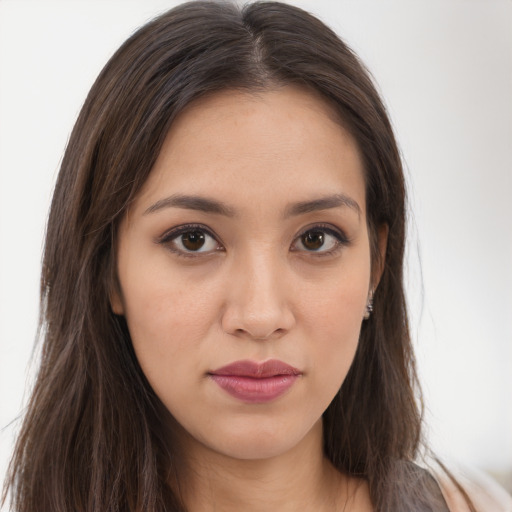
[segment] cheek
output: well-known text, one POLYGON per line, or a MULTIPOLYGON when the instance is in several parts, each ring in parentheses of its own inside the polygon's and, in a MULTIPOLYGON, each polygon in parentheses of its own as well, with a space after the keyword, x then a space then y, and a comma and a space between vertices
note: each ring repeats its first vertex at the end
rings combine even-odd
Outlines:
POLYGON ((120 260, 119 275, 122 288, 124 311, 135 353, 142 369, 157 394, 173 387, 175 383, 186 374, 191 375, 198 374, 203 365, 207 365, 204 341, 215 324, 216 312, 218 308, 212 290, 194 285, 194 280, 182 272, 173 272, 168 264, 140 265, 120 260), (196 365, 193 373, 190 367, 196 365))
POLYGON ((331 376, 336 380, 345 376, 352 362, 358 343, 362 319, 360 315, 361 307, 359 303, 348 303, 345 308, 343 302, 338 302, 335 306, 318 312, 318 322, 316 326, 310 325, 311 332, 316 331, 317 335, 312 338, 316 340, 314 349, 317 354, 317 360, 318 364, 324 365, 325 376, 331 376))
POLYGON ((157 283, 153 287, 147 281, 140 290, 132 289, 130 295, 133 299, 126 302, 126 317, 134 346, 140 353, 144 350, 151 351, 157 350, 167 357, 174 357, 183 354, 183 349, 192 350, 199 345, 211 327, 211 323, 215 314, 210 294, 208 300, 200 295, 179 292, 181 287, 177 286, 175 281, 172 287, 164 287, 157 283))
POLYGON ((128 303, 126 318, 135 354, 142 371, 155 393, 170 412, 181 422, 180 411, 187 410, 196 398, 192 392, 202 386, 205 372, 208 368, 208 354, 203 341, 208 338, 211 314, 206 309, 209 305, 198 300, 193 301, 183 294, 155 287, 150 294, 145 286, 144 292, 139 295, 135 292, 132 296, 137 298, 137 303, 128 303))
POLYGON ((304 327, 306 336, 310 343, 312 372, 316 377, 316 383, 319 389, 323 387, 330 394, 334 395, 342 384, 353 361, 358 345, 363 316, 366 305, 370 275, 369 264, 361 264, 360 270, 356 272, 358 266, 352 267, 353 272, 345 274, 340 274, 340 278, 332 280, 302 305, 304 327))

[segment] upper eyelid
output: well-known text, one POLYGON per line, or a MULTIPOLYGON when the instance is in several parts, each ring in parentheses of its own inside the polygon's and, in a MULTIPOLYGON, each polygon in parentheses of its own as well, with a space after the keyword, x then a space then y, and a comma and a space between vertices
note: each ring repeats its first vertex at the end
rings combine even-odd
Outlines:
POLYGON ((194 230, 203 231, 210 236, 222 244, 220 239, 211 229, 206 226, 202 224, 185 224, 173 227, 157 238, 156 241, 158 243, 164 243, 173 239, 177 237, 181 234, 189 232, 194 230))
POLYGON ((174 227, 168 230, 162 235, 154 240, 157 244, 164 246, 172 253, 181 258, 186 258, 193 262, 193 260, 202 261, 196 258, 207 257, 218 251, 223 252, 225 251, 224 245, 213 231, 204 225, 195 223, 193 224, 185 224, 174 227), (174 241, 176 239, 183 234, 194 230, 203 232, 212 238, 216 242, 217 246, 216 250, 200 251, 188 251, 175 246, 174 241))
POLYGON ((350 241, 344 230, 341 229, 330 224, 321 223, 317 223, 311 225, 304 228, 298 233, 294 239, 295 240, 310 231, 318 230, 337 235, 343 240, 348 243, 350 241))
POLYGON ((337 253, 344 247, 349 246, 351 242, 345 231, 330 224, 317 223, 303 229, 294 239, 290 247, 290 251, 301 255, 302 256, 306 255, 309 257, 317 258, 328 257, 337 253), (315 231, 316 230, 325 232, 336 239, 334 247, 326 250, 311 251, 299 248, 295 249, 294 247, 300 240, 303 235, 311 231, 315 231))

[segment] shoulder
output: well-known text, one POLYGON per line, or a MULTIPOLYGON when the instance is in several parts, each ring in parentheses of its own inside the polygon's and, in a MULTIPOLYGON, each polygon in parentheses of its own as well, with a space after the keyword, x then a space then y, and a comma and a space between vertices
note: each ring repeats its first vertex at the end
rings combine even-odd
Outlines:
POLYGON ((433 476, 437 480, 450 511, 451 512, 472 512, 465 499, 464 494, 465 492, 474 505, 476 512, 512 512, 512 496, 489 477, 483 473, 476 470, 465 467, 449 467, 447 472, 442 466, 436 465, 431 470, 433 476))

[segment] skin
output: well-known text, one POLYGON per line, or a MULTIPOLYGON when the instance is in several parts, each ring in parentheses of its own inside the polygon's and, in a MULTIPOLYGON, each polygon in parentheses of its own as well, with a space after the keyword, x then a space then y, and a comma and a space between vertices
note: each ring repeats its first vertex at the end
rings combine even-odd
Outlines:
MULTIPOLYGON (((185 449, 188 472, 184 472, 183 498, 190 510, 281 510, 372 510, 366 485, 335 470, 322 454, 322 415, 342 384, 354 358, 369 293, 378 284, 372 281, 362 162, 355 141, 335 119, 330 108, 322 99, 300 88, 284 87, 258 94, 224 91, 195 102, 179 115, 168 134, 151 175, 120 226, 117 267, 120 289, 111 296, 112 311, 126 317, 137 358, 151 386, 179 424, 179 442, 185 449), (246 359, 260 361, 277 358, 300 370, 301 374, 286 393, 267 403, 247 403, 228 394, 210 378, 209 372, 232 362, 246 359), (222 203, 228 212, 200 211, 192 203, 172 205, 167 198, 178 195, 197 196, 222 203), (311 211, 292 211, 295 204, 341 195, 345 203, 311 211), (199 251, 187 251, 190 240, 172 232, 173 228, 193 224, 188 233, 202 231, 205 243, 199 251), (323 235, 316 251, 303 234, 323 235)), ((385 233, 381 230, 380 250, 385 250, 385 233)))

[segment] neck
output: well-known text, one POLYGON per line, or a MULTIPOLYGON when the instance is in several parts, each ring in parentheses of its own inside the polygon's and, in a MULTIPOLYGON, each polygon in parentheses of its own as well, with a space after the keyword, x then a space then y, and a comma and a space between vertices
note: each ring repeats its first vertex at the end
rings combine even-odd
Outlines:
POLYGON ((323 455, 322 436, 322 424, 320 420, 301 442, 291 450, 271 458, 254 460, 244 460, 231 458, 208 449, 203 445, 192 443, 187 448, 188 469, 181 488, 185 504, 190 512, 205 512, 214 510, 258 512, 271 510, 288 511, 325 511, 341 510, 349 494, 348 479, 338 472, 323 455))

